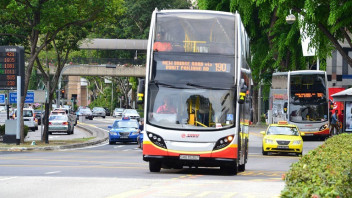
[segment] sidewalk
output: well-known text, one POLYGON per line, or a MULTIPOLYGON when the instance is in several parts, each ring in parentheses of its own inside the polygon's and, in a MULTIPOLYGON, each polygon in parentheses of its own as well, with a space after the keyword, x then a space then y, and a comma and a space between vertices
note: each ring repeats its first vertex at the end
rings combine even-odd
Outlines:
MULTIPOLYGON (((84 147, 98 144, 103 142, 107 140, 108 138, 108 133, 98 128, 97 128, 82 124, 77 124, 76 127, 81 129, 88 133, 83 138, 91 137, 95 137, 96 138, 86 141, 87 142, 82 142, 64 145, 51 146, 50 144, 50 140, 49 139, 49 144, 46 146, 30 145, 28 146, 14 145, 10 147, 1 147, 1 144, 0 147, 0 151, 22 151, 43 150, 53 150, 68 149, 84 147)), ((39 132, 31 134, 33 132, 29 132, 25 140, 26 141, 41 141, 40 132, 39 130, 39 132)), ((70 136, 64 136, 66 140, 72 140, 73 136, 69 135, 70 136)), ((75 136, 74 139, 80 138, 82 137, 79 137, 75 136)))

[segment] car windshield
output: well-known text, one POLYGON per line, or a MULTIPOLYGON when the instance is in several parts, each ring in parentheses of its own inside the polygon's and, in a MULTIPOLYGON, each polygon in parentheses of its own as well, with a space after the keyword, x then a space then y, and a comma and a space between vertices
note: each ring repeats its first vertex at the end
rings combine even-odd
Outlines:
POLYGON ((128 111, 127 109, 125 113, 132 114, 138 114, 136 110, 129 109, 128 111))
POLYGON ((92 110, 95 111, 104 111, 104 109, 100 107, 96 107, 92 110))
POLYGON ((53 115, 49 117, 49 121, 67 121, 67 116, 57 115, 53 115))
POLYGON ((23 110, 23 117, 32 117, 33 115, 33 111, 31 110, 23 110))
POLYGON ((123 112, 124 109, 118 108, 116 108, 115 111, 118 112, 123 112))
POLYGON ((129 120, 131 121, 116 121, 113 126, 113 128, 137 128, 139 127, 137 121, 133 120, 129 120))
POLYGON ((81 109, 80 111, 83 113, 91 113, 91 110, 89 109, 81 109))
POLYGON ((268 135, 292 135, 297 136, 299 135, 298 131, 296 127, 279 126, 272 126, 268 129, 267 134, 268 135))

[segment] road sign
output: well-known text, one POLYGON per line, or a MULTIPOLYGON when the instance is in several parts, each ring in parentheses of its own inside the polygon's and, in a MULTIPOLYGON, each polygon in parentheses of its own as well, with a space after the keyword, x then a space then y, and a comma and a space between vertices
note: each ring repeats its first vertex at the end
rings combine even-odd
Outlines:
POLYGON ((5 94, 0 94, 0 104, 5 104, 5 94))
MULTIPOLYGON (((26 99, 25 98, 25 103, 34 103, 34 92, 27 92, 26 99)), ((10 102, 10 104, 17 103, 17 93, 15 92, 10 92, 10 98, 9 96, 10 102)))
POLYGON ((0 90, 3 89, 16 89, 17 87, 17 80, 16 82, 17 77, 16 76, 22 75, 22 71, 24 71, 24 49, 23 47, 13 46, 0 46, 0 90))

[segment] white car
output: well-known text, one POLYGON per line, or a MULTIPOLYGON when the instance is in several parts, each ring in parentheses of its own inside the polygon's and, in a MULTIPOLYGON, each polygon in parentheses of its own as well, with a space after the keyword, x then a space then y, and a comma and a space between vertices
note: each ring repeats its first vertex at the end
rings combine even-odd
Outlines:
POLYGON ((140 116, 138 112, 134 109, 125 109, 122 114, 122 117, 129 117, 130 119, 134 119, 139 120, 140 118, 140 116))
POLYGON ((73 121, 69 119, 68 115, 64 114, 51 114, 49 118, 49 129, 48 127, 49 134, 52 134, 54 132, 63 132, 68 134, 73 134, 74 132, 74 122, 71 122, 73 121))
MULTIPOLYGON (((38 130, 38 121, 35 117, 35 114, 33 109, 31 108, 24 108, 23 111, 23 115, 24 125, 26 125, 33 131, 38 130)), ((13 119, 15 119, 17 116, 17 109, 14 110, 14 115, 13 119)))
POLYGON ((123 108, 115 108, 114 112, 113 113, 113 117, 121 117, 123 112, 125 109, 123 108))

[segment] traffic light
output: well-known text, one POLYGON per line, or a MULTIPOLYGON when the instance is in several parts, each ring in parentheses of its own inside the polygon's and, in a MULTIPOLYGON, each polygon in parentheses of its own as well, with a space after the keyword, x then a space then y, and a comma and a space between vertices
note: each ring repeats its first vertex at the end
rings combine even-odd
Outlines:
POLYGON ((65 94, 65 90, 63 88, 61 91, 61 98, 64 98, 65 94))

